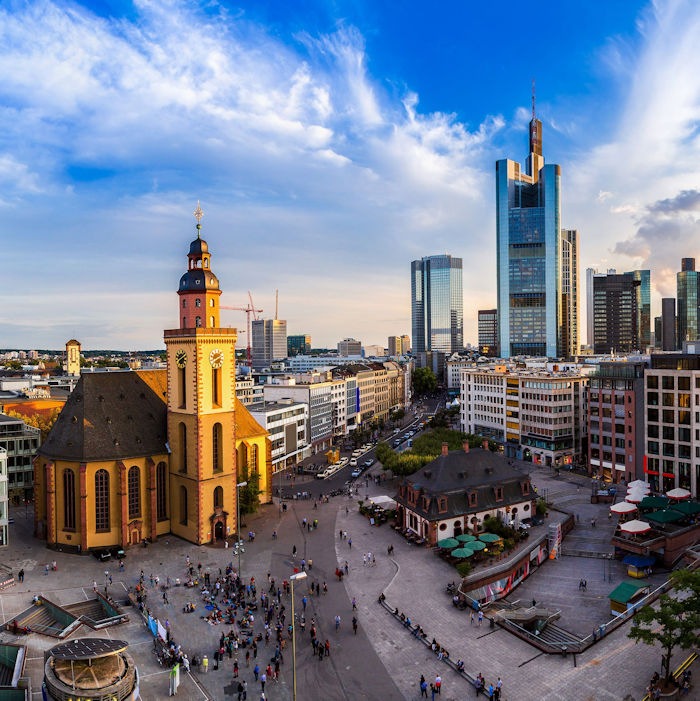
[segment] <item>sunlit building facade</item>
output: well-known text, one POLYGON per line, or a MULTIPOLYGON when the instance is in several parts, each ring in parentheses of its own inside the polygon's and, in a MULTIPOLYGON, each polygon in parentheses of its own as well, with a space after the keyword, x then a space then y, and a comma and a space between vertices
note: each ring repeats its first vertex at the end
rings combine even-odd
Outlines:
POLYGON ((681 264, 681 271, 677 273, 677 345, 680 349, 684 341, 693 341, 698 339, 700 302, 699 288, 700 278, 700 272, 695 271, 695 258, 683 258, 681 264))

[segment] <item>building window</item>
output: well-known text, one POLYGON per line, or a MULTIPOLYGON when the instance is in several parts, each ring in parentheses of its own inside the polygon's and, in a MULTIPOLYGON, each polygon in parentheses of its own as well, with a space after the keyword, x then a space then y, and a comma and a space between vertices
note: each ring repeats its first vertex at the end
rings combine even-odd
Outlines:
POLYGON ((97 531, 110 531, 110 513, 109 474, 105 469, 101 469, 96 472, 95 479, 95 527, 97 531))
POLYGON ((223 446, 222 425, 218 422, 214 424, 212 431, 212 467, 214 472, 220 472, 223 468, 222 450, 223 446))
POLYGON ((128 481, 128 513, 130 519, 136 518, 141 515, 140 482, 140 470, 138 466, 133 466, 129 469, 127 483, 128 481))
POLYGON ((183 298, 182 303, 182 308, 186 308, 187 306, 187 299, 185 298, 183 298))
POLYGON ((201 306, 201 299, 197 298, 195 300, 195 306, 196 308, 200 308, 201 306))
POLYGON ((214 490, 213 499, 214 497, 214 508, 217 509, 223 508, 223 489, 221 486, 217 486, 214 490))
POLYGON ((196 316, 195 319, 195 327, 197 328, 201 328, 202 325, 201 318, 200 316, 196 316))
POLYGON ((179 404, 179 408, 186 408, 186 368, 177 368, 178 378, 178 384, 179 404))
POLYGON ((253 472, 258 472, 258 447, 255 443, 251 446, 250 457, 250 467, 253 472))
POLYGON ((156 500, 157 520, 163 520, 167 519, 167 470, 165 462, 161 462, 157 465, 156 472, 156 500))
POLYGON ((179 467, 179 472, 186 473, 188 468, 187 451, 187 430, 184 423, 180 421, 179 426, 179 467))
POLYGON ((187 525, 188 519, 188 495, 186 487, 183 485, 180 486, 180 525, 187 525))
POLYGON ((64 528, 68 530, 74 530, 76 526, 75 517, 75 475, 72 469, 66 469, 63 474, 63 485, 64 517, 64 528))
POLYGON ((212 368, 212 403, 213 407, 221 407, 222 402, 221 397, 221 372, 219 368, 212 368))

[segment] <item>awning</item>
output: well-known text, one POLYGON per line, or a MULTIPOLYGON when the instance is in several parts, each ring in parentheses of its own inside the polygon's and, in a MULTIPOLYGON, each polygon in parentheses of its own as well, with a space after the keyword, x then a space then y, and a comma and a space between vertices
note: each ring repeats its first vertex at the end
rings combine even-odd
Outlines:
POLYGON ((639 568, 645 568, 650 566, 655 563, 656 558, 652 556, 644 556, 633 554, 629 554, 623 558, 622 562, 626 565, 630 565, 639 568))

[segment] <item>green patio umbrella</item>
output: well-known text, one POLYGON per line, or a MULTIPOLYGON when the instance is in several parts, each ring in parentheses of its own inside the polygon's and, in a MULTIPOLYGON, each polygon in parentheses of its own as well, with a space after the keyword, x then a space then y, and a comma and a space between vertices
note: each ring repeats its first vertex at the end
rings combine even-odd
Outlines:
POLYGON ((685 515, 674 509, 668 509, 666 510, 653 512, 645 515, 647 520, 659 523, 673 523, 684 518, 685 515))
POLYGON ((476 541, 477 539, 476 537, 470 534, 461 534, 456 536, 456 539, 461 543, 470 543, 476 541))
POLYGON ((438 547, 444 549, 451 549, 456 548, 460 545, 459 541, 454 538, 446 538, 437 542, 438 547))
POLYGON ((454 558, 463 559, 468 558, 474 555, 474 551, 467 547, 461 547, 463 548, 458 548, 452 551, 451 554, 454 558))
POLYGON ((669 500, 665 497, 656 497, 648 496, 643 498, 639 505, 639 509, 648 509, 664 508, 668 506, 669 500))
POLYGON ((486 543, 494 543, 500 541, 501 537, 495 534, 491 533, 483 533, 479 535, 479 540, 486 543))
POLYGON ((474 550, 482 550, 486 548, 486 543, 478 540, 477 541, 471 542, 468 544, 464 544, 467 546, 471 549, 474 550))
POLYGON ((680 502, 673 505, 673 510, 680 512, 686 515, 692 515, 700 513, 700 503, 691 501, 684 502, 680 502))

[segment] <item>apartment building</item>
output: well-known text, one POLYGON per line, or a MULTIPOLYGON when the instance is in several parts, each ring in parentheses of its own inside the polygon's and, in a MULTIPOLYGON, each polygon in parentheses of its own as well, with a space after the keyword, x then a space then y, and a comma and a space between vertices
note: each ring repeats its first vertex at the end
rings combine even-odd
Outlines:
POLYGON ((39 429, 30 426, 20 419, 0 414, 0 449, 5 449, 7 453, 8 496, 10 500, 19 503, 24 500, 33 498, 33 483, 34 479, 33 460, 41 442, 41 435, 39 429))
POLYGON ((309 449, 306 432, 308 421, 308 405, 291 399, 286 399, 277 401, 265 402, 258 402, 247 407, 253 417, 269 434, 271 445, 272 468, 274 473, 296 464, 304 458, 309 449))

